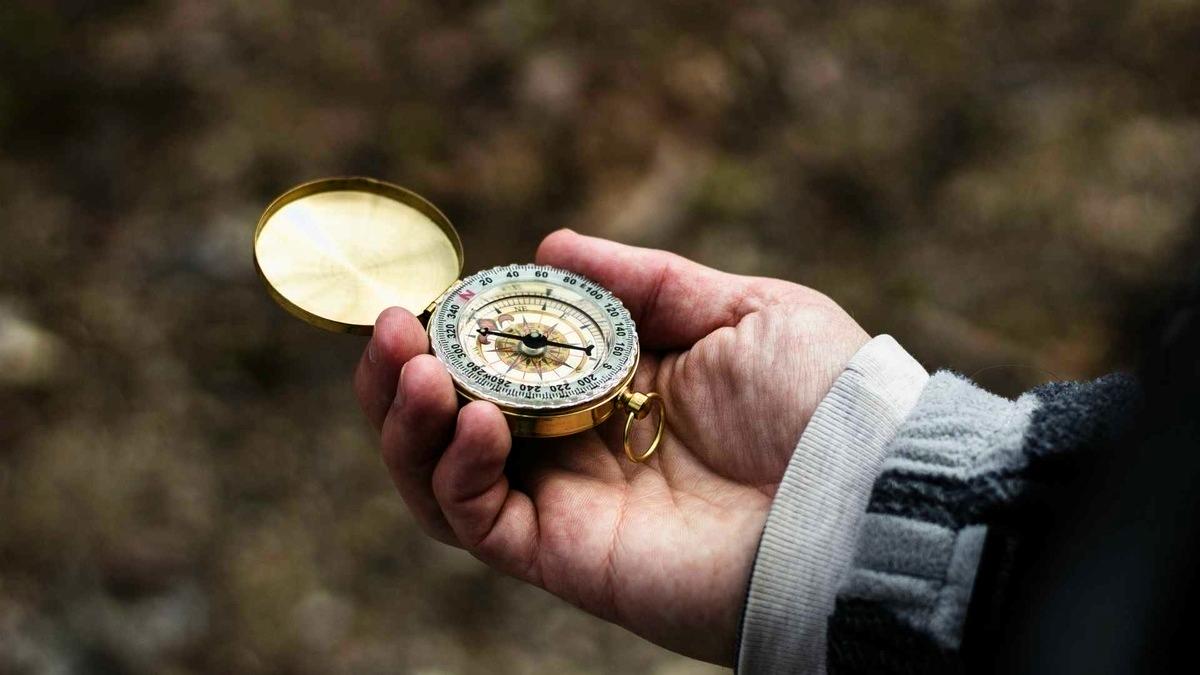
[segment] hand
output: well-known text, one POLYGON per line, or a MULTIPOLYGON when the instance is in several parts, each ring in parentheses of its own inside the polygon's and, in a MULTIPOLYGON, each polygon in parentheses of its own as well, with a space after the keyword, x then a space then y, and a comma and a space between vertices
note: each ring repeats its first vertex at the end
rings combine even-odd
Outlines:
POLYGON ((645 465, 627 462, 621 446, 623 414, 586 433, 555 439, 513 439, 498 408, 487 402, 472 402, 460 409, 449 374, 432 354, 423 328, 411 314, 397 307, 383 312, 358 368, 354 385, 363 409, 382 434, 382 456, 401 495, 424 530, 441 541, 463 547, 490 566, 545 589, 582 608, 674 651, 720 664, 733 664, 736 635, 756 547, 773 496, 800 436, 814 410, 853 354, 869 339, 862 329, 830 299, 805 287, 783 281, 726 274, 669 254, 560 231, 543 240, 536 262, 577 272, 610 289, 628 306, 638 326, 644 351, 634 387, 663 394, 668 411, 668 426, 659 450, 645 465))

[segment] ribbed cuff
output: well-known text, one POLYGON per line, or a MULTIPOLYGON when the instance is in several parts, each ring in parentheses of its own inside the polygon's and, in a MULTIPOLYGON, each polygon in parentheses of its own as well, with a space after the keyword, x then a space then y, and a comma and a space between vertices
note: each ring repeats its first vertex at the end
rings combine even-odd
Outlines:
POLYGON ((836 592, 853 557, 857 531, 888 443, 916 402, 928 378, 926 371, 890 336, 876 337, 857 352, 816 410, 800 440, 780 483, 760 542, 743 617, 738 666, 740 673, 777 672, 824 673, 827 619, 833 610, 836 592))

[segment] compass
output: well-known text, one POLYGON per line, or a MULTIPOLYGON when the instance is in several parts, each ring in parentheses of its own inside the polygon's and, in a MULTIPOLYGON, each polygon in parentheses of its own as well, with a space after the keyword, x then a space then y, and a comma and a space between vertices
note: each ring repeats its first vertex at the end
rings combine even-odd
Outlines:
POLYGON ((296 186, 276 199, 260 217, 253 242, 256 267, 271 296, 288 312, 317 327, 336 332, 370 334, 376 317, 389 306, 405 307, 425 323, 433 354, 445 365, 462 401, 487 400, 500 407, 515 437, 553 437, 577 433, 599 425, 617 412, 625 414, 623 446, 629 460, 642 463, 657 450, 665 424, 665 407, 659 394, 634 392, 631 386, 640 353, 636 327, 627 309, 611 292, 580 274, 544 265, 516 264, 488 269, 460 278, 464 261, 460 238, 447 218, 432 204, 405 188, 370 178, 328 178, 296 186), (644 451, 632 449, 633 422, 646 418, 657 407, 656 435, 644 451))

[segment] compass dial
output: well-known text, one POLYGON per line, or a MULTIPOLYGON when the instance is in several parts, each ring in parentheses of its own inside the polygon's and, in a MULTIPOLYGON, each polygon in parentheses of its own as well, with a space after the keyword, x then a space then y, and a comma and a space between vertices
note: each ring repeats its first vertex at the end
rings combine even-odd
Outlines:
POLYGON ((430 317, 429 329, 434 353, 446 365, 457 386, 467 394, 511 408, 555 408, 576 406, 601 398, 625 382, 638 360, 637 334, 628 311, 610 292, 579 275, 547 266, 513 265, 477 272, 450 289, 430 317))

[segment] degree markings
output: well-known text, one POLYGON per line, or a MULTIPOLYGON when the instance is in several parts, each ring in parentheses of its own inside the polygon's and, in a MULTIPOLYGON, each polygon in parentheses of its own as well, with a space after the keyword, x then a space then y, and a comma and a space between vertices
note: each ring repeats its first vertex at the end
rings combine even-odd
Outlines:
POLYGON ((435 309, 431 329, 436 354, 449 368, 462 391, 520 409, 524 405, 539 408, 572 405, 603 395, 626 378, 638 355, 636 329, 628 313, 609 292, 576 274, 544 266, 514 265, 481 271, 458 283, 435 309), (545 374, 539 368, 513 367, 500 363, 507 340, 494 339, 490 349, 479 343, 474 320, 482 314, 499 317, 507 311, 514 314, 515 324, 503 319, 507 327, 527 328, 539 322, 544 333, 560 330, 558 340, 572 344, 602 346, 589 355, 575 349, 556 354, 553 347, 546 355, 545 374), (543 384, 546 372, 563 381, 543 384), (553 295, 560 291, 570 298, 569 303, 553 295))
MULTIPOLYGON (((571 315, 580 320, 596 335, 602 335, 603 330, 595 318, 573 304, 555 298, 546 300, 545 306, 559 309, 561 318, 565 319, 571 315)), ((470 314, 478 314, 483 312, 493 305, 516 298, 529 299, 537 299, 537 295, 522 291, 500 295, 493 298, 470 314)), ((518 311, 528 311, 528 307, 523 305, 514 309, 518 311)), ((497 307, 493 310, 498 315, 504 312, 502 307, 497 307)))

